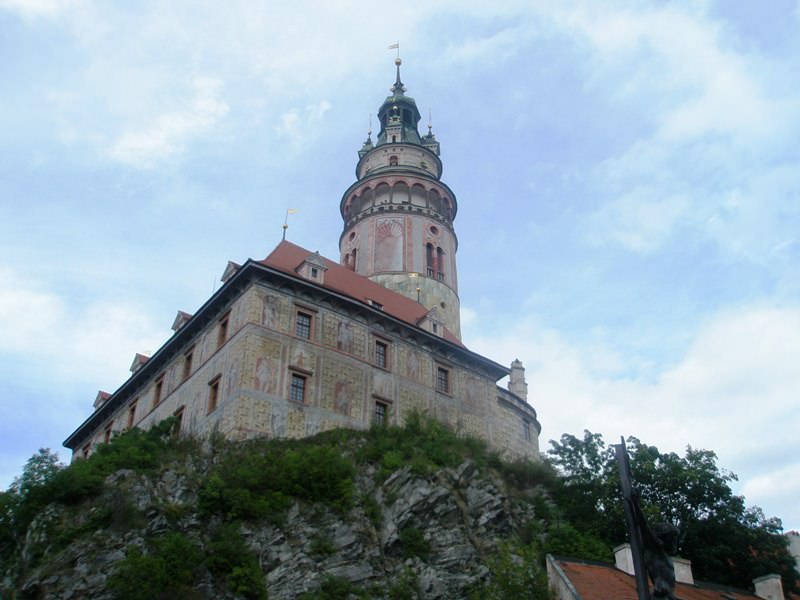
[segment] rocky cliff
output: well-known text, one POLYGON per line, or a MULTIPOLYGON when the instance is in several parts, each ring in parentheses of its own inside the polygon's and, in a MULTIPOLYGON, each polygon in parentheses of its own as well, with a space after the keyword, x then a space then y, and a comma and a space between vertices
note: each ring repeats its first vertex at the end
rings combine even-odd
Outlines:
POLYGON ((70 481, 64 469, 50 486, 55 498, 33 517, 7 561, 2 598, 106 599, 119 598, 410 598, 500 598, 516 585, 532 591, 524 597, 538 597, 533 588, 542 582, 538 565, 524 561, 532 531, 539 530, 535 505, 542 505, 542 489, 537 478, 547 478, 546 470, 534 464, 504 463, 474 440, 465 440, 431 422, 419 420, 410 427, 358 432, 333 432, 298 442, 263 441, 237 444, 163 440, 155 461, 123 467, 136 445, 115 442, 121 449, 115 459, 112 451, 88 461, 70 481))

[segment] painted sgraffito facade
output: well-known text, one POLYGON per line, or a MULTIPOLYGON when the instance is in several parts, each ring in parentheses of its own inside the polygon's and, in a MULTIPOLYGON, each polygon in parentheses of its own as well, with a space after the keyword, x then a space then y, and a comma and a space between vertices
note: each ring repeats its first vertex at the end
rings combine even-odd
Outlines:
POLYGON ((516 456, 537 457, 540 426, 534 409, 528 402, 521 362, 509 369, 468 350, 461 342, 455 256, 457 244, 453 223, 457 205, 453 193, 440 180, 439 144, 430 132, 424 138, 415 133, 419 114, 400 81, 399 72, 392 94, 380 108, 381 130, 376 145, 368 138, 359 154, 358 181, 345 192, 340 206, 344 223, 338 264, 284 240, 264 261, 248 260, 242 267, 230 262, 223 276, 223 285, 193 316, 180 312, 173 325, 175 333, 151 358, 136 356, 130 377, 115 393, 98 395, 94 413, 64 441, 75 457, 85 456, 115 433, 134 426, 146 428, 170 416, 178 416, 180 432, 203 436, 215 430, 232 439, 256 437, 304 437, 337 427, 365 428, 375 423, 402 423, 410 410, 423 411, 457 431, 483 438, 495 448, 516 456), (510 375, 509 389, 497 387, 497 380, 510 375))

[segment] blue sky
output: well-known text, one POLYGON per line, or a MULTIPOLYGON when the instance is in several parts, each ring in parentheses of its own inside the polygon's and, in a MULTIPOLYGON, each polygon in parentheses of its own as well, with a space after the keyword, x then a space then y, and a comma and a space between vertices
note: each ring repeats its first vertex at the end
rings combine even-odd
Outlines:
POLYGON ((627 434, 678 453, 688 445, 716 450, 722 466, 740 475, 736 490, 792 528, 800 530, 800 264, 800 3, 793 1, 614 2, 454 1, 394 3, 389 10, 356 1, 236 2, 93 2, 89 0, 0 0, 0 484, 7 485, 37 447, 56 447, 89 414, 97 389, 113 391, 124 381, 135 352, 153 353, 168 336, 177 309, 193 312, 214 289, 227 261, 265 257, 279 240, 285 208, 293 207, 288 239, 333 258, 338 257, 339 199, 354 179, 356 153, 394 77, 392 43, 400 39, 404 82, 442 144, 443 178, 458 197, 459 275, 464 339, 469 347, 505 364, 518 356, 527 366, 530 397, 543 425, 541 443, 588 428, 612 440, 627 434))

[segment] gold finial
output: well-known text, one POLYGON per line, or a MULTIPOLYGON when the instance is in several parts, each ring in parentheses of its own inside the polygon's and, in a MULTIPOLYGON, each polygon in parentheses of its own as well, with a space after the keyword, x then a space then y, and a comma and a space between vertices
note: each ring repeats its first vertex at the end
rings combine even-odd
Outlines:
POLYGON ((285 241, 286 237, 286 233, 288 228, 288 217, 290 214, 294 214, 298 212, 298 209, 288 208, 286 210, 284 222, 282 226, 283 232, 282 240, 285 241))

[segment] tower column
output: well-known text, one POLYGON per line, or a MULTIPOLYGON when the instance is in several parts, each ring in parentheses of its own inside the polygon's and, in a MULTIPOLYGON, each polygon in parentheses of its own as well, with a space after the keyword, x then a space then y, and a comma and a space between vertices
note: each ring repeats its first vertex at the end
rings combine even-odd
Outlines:
POLYGON ((457 239, 453 226, 457 205, 455 194, 441 180, 442 166, 439 156, 439 144, 430 128, 426 136, 420 136, 418 129, 420 115, 413 98, 405 95, 406 89, 400 78, 401 61, 398 57, 396 81, 378 111, 380 130, 374 145, 370 132, 360 151, 356 171, 357 180, 343 195, 340 206, 344 227, 340 242, 341 263, 363 275, 424 305, 455 335, 460 338, 460 308, 458 293, 456 263, 457 239), (354 265, 351 256, 359 256, 354 265))

